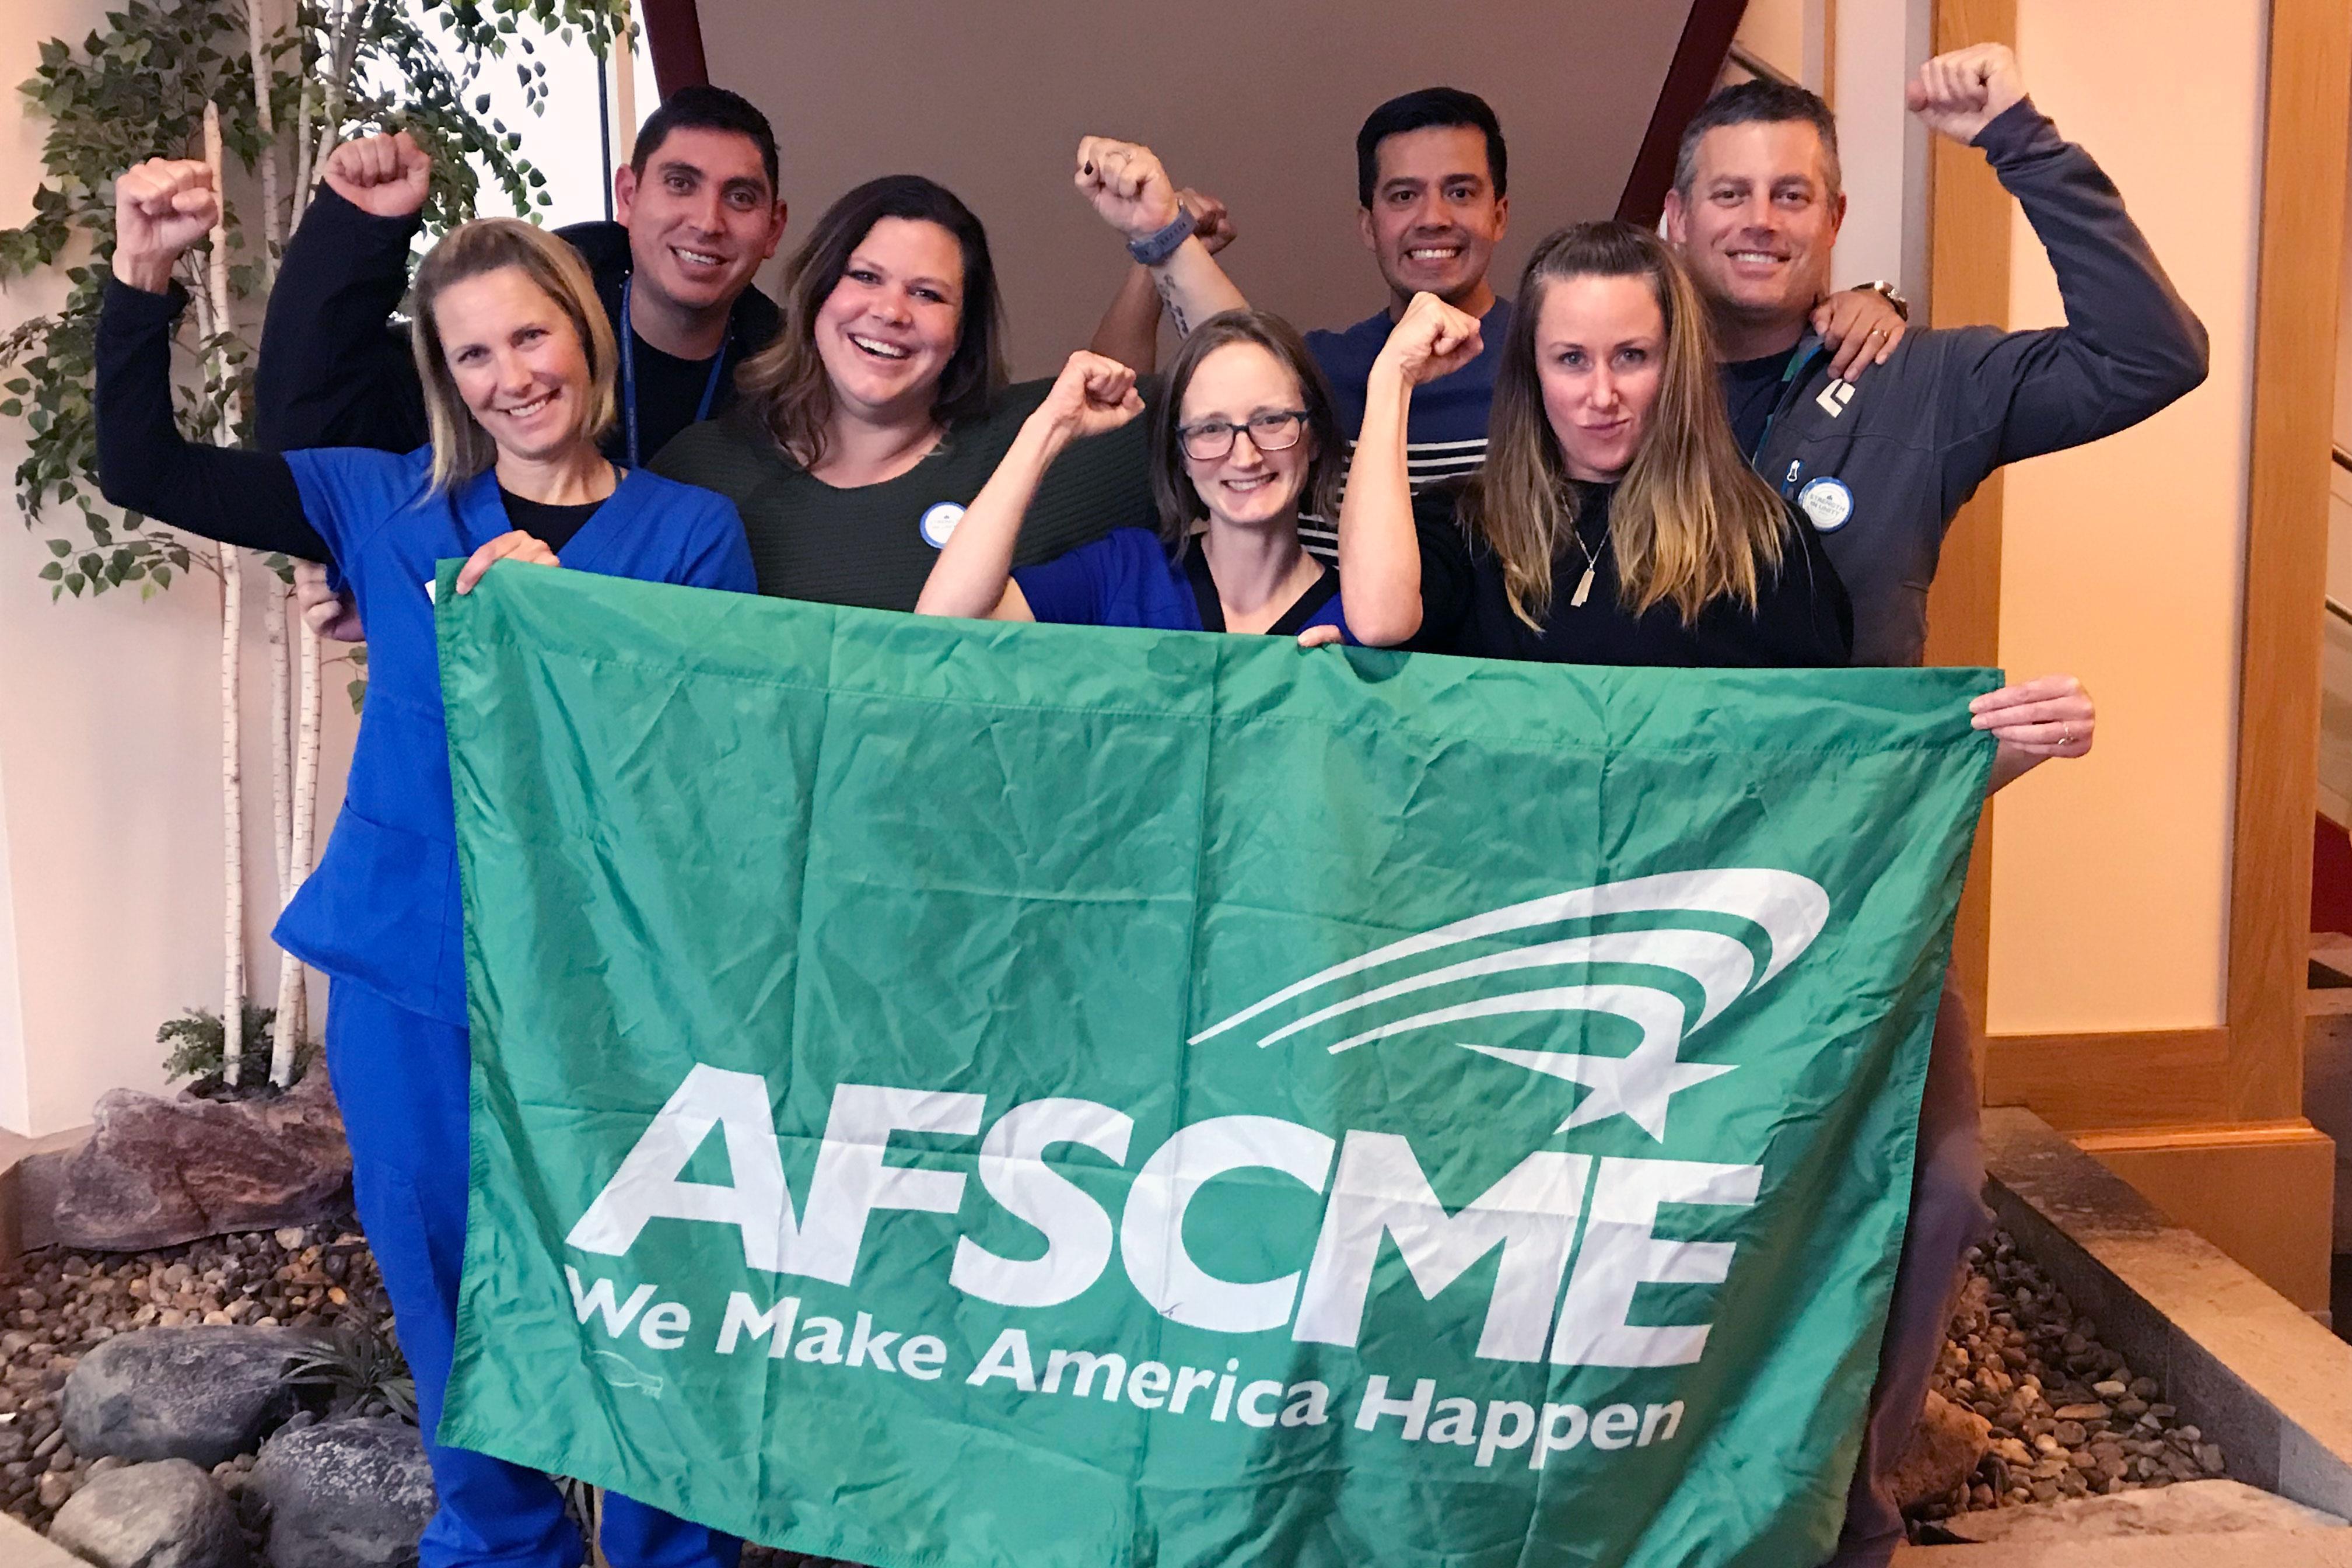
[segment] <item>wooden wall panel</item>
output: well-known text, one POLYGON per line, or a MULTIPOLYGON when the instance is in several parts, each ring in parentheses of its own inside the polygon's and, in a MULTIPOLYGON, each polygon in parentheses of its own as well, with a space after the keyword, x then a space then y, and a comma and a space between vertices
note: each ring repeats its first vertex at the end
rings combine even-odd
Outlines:
POLYGON ((2301 1004, 2307 955, 2311 826, 2315 805, 2331 412, 2347 154, 2347 94, 2352 94, 2352 10, 2340 0, 2273 0, 2257 319, 2227 1009, 2231 1046, 2226 1115, 2242 1121, 2301 1114, 2301 1004))
MULTIPOLYGON (((1980 153, 1937 137, 1932 142, 1928 325, 2006 324, 2009 318, 2011 201, 1980 153)), ((1928 603, 1929 630, 1926 658, 1932 665, 1991 666, 1999 663, 2002 479, 1997 471, 1958 513, 1947 534, 1928 603)), ((1952 965, 1953 981, 1980 1028, 1987 1016, 1991 871, 1990 812, 1980 823, 1956 924, 1952 965)), ((1935 18, 1935 48, 1940 52, 1979 42, 2015 43, 2016 0, 1938 0, 1935 18)))

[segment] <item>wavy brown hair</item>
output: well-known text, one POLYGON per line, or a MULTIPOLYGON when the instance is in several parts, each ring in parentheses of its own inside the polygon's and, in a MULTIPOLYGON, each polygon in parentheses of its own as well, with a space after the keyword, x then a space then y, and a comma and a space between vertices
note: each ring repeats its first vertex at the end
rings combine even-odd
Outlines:
POLYGON ((1552 602, 1554 564, 1576 527, 1580 501, 1566 475, 1559 442, 1546 415, 1538 374, 1536 335, 1545 294, 1557 281, 1583 277, 1641 278, 1659 305, 1664 330, 1659 392, 1643 437, 1619 484, 1611 511, 1608 544, 1616 553, 1622 601, 1636 614, 1671 601, 1688 625, 1709 602, 1731 596, 1754 608, 1764 575, 1780 567, 1787 521, 1785 504, 1742 458, 1727 422, 1706 314, 1679 260, 1656 234, 1614 220, 1574 224, 1540 242, 1523 272, 1496 374, 1486 463, 1464 497, 1465 523, 1481 534, 1500 563, 1514 612, 1536 627, 1552 602))
POLYGON ((820 310, 838 284, 853 254, 878 221, 890 217, 934 223, 957 239, 963 267, 963 297, 957 345, 940 375, 931 414, 945 429, 981 415, 1008 383, 1003 344, 1003 310, 984 228, 969 208, 947 188, 919 175, 884 175, 851 190, 829 207, 787 268, 784 328, 775 342, 744 363, 736 382, 750 410, 804 469, 823 461, 834 403, 831 383, 815 346, 814 327, 820 310))
POLYGON ((1187 336, 1166 374, 1165 390, 1151 412, 1150 442, 1153 489, 1162 541, 1180 560, 1196 524, 1208 511, 1187 471, 1179 438, 1183 396, 1201 363, 1218 349, 1235 343, 1252 343, 1266 351, 1295 376, 1307 416, 1306 437, 1315 447, 1297 502, 1297 510, 1324 517, 1335 517, 1347 461, 1328 382, 1296 329, 1282 318, 1264 311, 1244 309, 1223 311, 1202 321, 1187 336))
POLYGON ((471 220, 452 229, 428 252, 418 268, 413 289, 412 350, 422 384, 434 456, 431 481, 435 489, 448 490, 490 468, 497 459, 497 445, 467 407, 447 363, 437 324, 438 296, 451 285, 509 267, 519 269, 564 311, 581 343, 591 378, 577 434, 591 442, 600 437, 615 417, 615 341, 591 274, 576 249, 536 226, 512 217, 471 220))

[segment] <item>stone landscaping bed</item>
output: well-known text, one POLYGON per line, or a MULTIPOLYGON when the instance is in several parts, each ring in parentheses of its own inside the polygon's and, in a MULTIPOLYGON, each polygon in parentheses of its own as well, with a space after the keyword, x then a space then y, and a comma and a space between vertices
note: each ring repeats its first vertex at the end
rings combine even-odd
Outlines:
MULTIPOLYGON (((0 1510, 100 1561, 142 1561, 120 1540, 124 1530, 169 1529, 182 1537, 173 1563, 303 1568, 401 1563, 431 1509, 430 1480, 396 1385, 383 1382, 391 1317, 372 1257, 347 1212, 318 1226, 246 1233, 138 1253, 37 1252, 0 1279, 0 1510), (340 1342, 329 1373, 309 1353, 340 1342), (217 1535, 217 1557, 188 1550, 217 1535)), ((1975 1517, 2224 1476, 2227 1458, 2098 1337, 2005 1235, 1979 1252, 1907 1468, 1915 1540, 1969 1539, 1975 1517)), ((746 1568, 793 1568, 820 1561, 753 1547, 746 1568)))
MULTIPOLYGON (((421 1447, 381 1391, 287 1379, 320 1347, 342 1344, 341 1365, 389 1342, 390 1312, 373 1258, 348 1213, 320 1225, 242 1234, 130 1254, 37 1253, 0 1278, 0 1510, 70 1544, 83 1543, 94 1513, 169 1517, 201 1533, 228 1528, 239 1540, 219 1542, 221 1562, 260 1561, 268 1499, 299 1514, 310 1468, 329 1458, 347 1468, 352 1454, 404 1442, 422 1474, 421 1447)), ((271 1560, 275 1568, 299 1568, 304 1556, 289 1538, 271 1560)), ((331 1560, 358 1565, 373 1560, 356 1552, 331 1560)), ((171 1561, 205 1562, 184 1550, 171 1561)))
POLYGON ((2227 1471, 2226 1455, 2164 1398, 2163 1389, 2098 1342, 2096 1323, 2082 1316, 2005 1233, 1970 1255, 1971 1269, 1943 1356, 1936 1371, 1920 1447, 1943 1448, 1941 1470, 1924 1468, 1908 1513, 1915 1541, 1967 1539, 1969 1526, 1953 1521, 1972 1512, 2040 1506, 2223 1477, 2227 1471))

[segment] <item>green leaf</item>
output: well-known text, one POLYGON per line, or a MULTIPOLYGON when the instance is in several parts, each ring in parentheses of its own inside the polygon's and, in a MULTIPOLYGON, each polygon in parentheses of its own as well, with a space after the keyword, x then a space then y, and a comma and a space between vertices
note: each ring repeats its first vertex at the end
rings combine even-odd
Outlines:
POLYGON ((46 542, 51 552, 55 556, 61 558, 70 554, 72 547, 69 542, 60 539, 50 539, 46 542))
POLYGON ((59 581, 64 574, 61 563, 53 561, 43 564, 38 575, 41 580, 55 582, 59 581))

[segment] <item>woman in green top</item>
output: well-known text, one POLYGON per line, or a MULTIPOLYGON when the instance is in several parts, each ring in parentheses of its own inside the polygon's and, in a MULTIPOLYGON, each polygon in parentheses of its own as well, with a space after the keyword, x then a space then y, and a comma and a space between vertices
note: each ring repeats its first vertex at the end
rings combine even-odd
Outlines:
MULTIPOLYGON (((959 198, 929 178, 893 174, 855 188, 830 207, 789 267, 783 334, 740 372, 740 400, 729 416, 687 430, 652 465, 663 476, 715 489, 733 500, 742 516, 762 594, 911 611, 944 542, 1053 384, 1049 379, 1009 386, 1003 363, 1002 310, 984 228, 959 198)), ((1122 525, 1150 523, 1155 515, 1145 431, 1140 424, 1074 446, 1038 492, 1022 535, 1023 562, 1051 558, 1122 525)))

